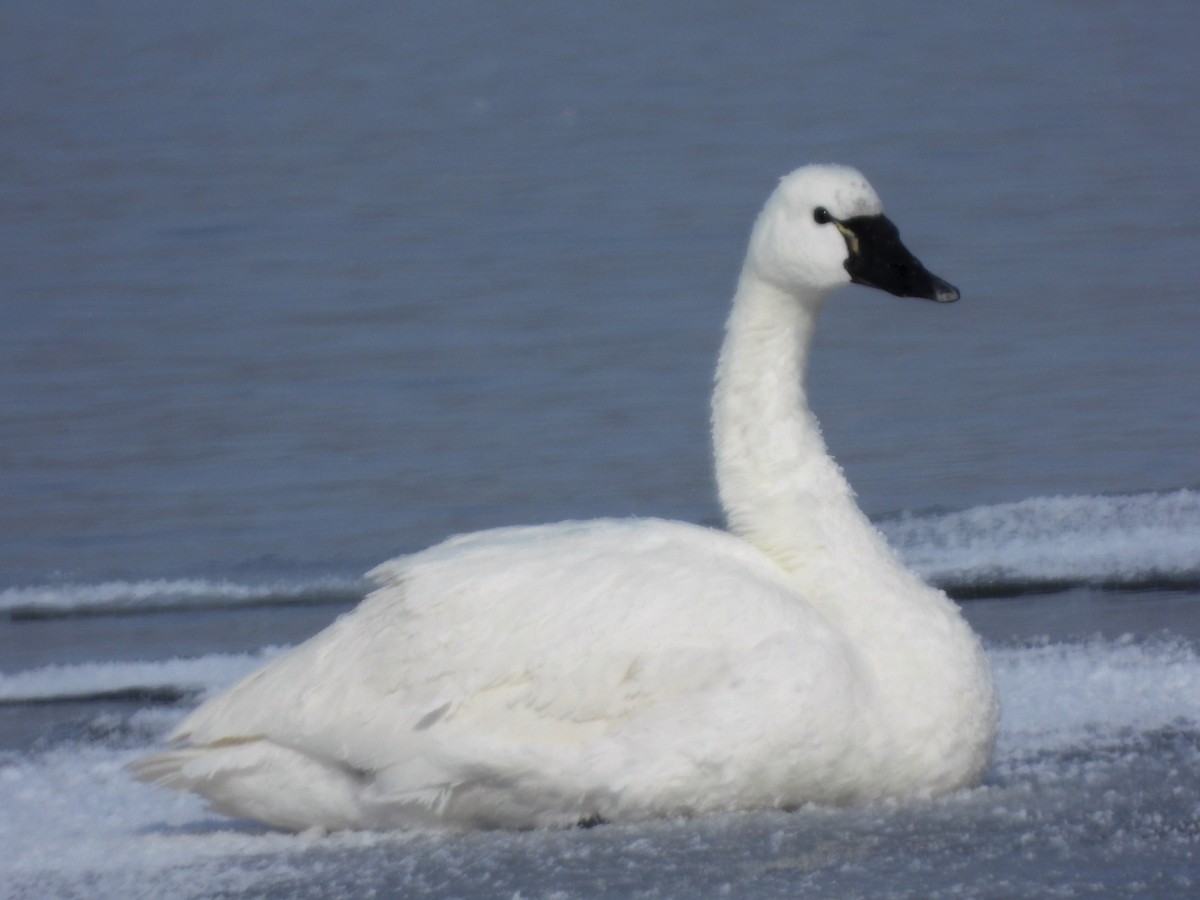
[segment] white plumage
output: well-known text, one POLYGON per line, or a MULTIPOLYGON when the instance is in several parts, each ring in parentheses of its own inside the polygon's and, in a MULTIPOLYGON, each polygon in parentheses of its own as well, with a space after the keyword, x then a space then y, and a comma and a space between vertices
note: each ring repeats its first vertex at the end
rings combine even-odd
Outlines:
POLYGON ((825 448, 803 392, 804 361, 819 308, 829 290, 853 280, 909 295, 951 301, 958 293, 922 268, 883 225, 879 200, 859 173, 842 167, 812 165, 785 177, 758 219, 730 317, 712 404, 717 477, 731 532, 654 519, 578 522, 477 532, 381 565, 370 574, 380 585, 356 610, 191 713, 170 738, 178 747, 134 763, 139 779, 204 795, 217 810, 286 828, 497 827, 552 826, 731 810, 935 795, 974 782, 987 764, 998 716, 990 676, 978 641, 949 600, 906 571, 855 504, 851 490, 825 448))

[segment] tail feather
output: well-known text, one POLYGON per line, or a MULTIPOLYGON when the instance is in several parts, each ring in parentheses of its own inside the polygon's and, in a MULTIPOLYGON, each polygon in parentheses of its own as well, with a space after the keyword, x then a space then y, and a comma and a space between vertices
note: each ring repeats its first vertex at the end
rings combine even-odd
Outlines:
POLYGON ((314 827, 333 829, 361 827, 361 800, 365 780, 357 773, 339 764, 326 762, 259 737, 170 750, 134 761, 128 767, 136 779, 180 792, 192 791, 204 797, 215 810, 234 817, 255 819, 280 828, 298 831, 314 827))

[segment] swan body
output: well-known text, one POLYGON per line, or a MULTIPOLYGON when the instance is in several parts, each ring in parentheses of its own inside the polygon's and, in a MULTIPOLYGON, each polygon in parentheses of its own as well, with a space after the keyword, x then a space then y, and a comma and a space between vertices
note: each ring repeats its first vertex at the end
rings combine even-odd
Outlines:
POLYGON ((804 363, 818 311, 829 291, 852 280, 899 294, 948 301, 958 292, 926 271, 901 244, 874 191, 855 169, 810 165, 784 178, 757 220, 729 319, 712 403, 718 486, 730 531, 653 519, 607 520, 497 529, 450 539, 428 550, 384 563, 370 574, 379 586, 354 612, 193 711, 170 738, 178 746, 133 764, 138 778, 201 794, 219 811, 285 828, 530 827, 937 795, 976 782, 989 760, 998 717, 993 685, 980 644, 951 601, 907 571, 858 508, 804 398, 804 363))

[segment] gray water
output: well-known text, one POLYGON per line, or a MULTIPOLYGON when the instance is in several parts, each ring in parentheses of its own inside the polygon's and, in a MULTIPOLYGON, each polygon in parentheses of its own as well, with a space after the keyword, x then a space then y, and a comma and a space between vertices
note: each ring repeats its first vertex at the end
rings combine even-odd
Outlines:
MULTIPOLYGON (((0 8, 0 607, 19 611, 48 598, 59 619, 0 621, 0 678, 50 677, 52 665, 90 663, 114 679, 121 666, 295 642, 346 608, 366 567, 459 531, 576 517, 654 515, 715 524, 706 403, 721 327, 753 217, 778 177, 805 161, 844 161, 866 172, 918 257, 963 291, 962 303, 943 308, 850 288, 827 304, 811 367, 812 402, 866 512, 883 522, 973 510, 995 524, 983 544, 997 553, 1032 514, 1044 536, 1070 532, 1060 553, 1064 585, 1015 561, 1018 601, 965 602, 996 653, 1025 653, 1016 668, 1038 684, 1039 635, 1110 673, 1131 640, 1165 673, 1196 646, 1200 532, 1187 490, 1200 486, 1200 194, 1198 9, 1191 3, 813 4, 201 4, 51 3, 0 8), (1127 528, 1112 548, 1082 526, 1101 508, 1127 528), (1069 525, 1051 527, 1047 497, 1086 498, 1069 525), (78 616, 115 591, 121 617, 78 616), (1135 514, 1106 497, 1149 498, 1135 514), (201 586, 170 614, 184 583, 201 586), (1166 577, 1171 594, 1143 592, 1166 577)), ((828 812, 570 836, 445 837, 307 846, 250 831, 225 857, 225 823, 192 807, 160 807, 123 781, 94 794, 80 776, 80 805, 113 803, 129 813, 78 813, 70 841, 34 812, 57 780, 144 748, 167 726, 138 703, 46 713, 15 686, 7 718, 13 782, 28 781, 35 824, 9 872, 17 886, 117 894, 162 878, 142 844, 175 839, 173 865, 238 874, 187 881, 193 893, 298 893, 290 872, 321 894, 360 871, 413 894, 580 893, 640 841, 649 849, 609 893, 851 896, 1040 893, 1172 896, 1196 880, 1200 708, 1184 695, 1161 723, 1144 724, 1138 693, 1100 729, 1071 745, 1090 772, 1057 763, 1026 778, 1027 756, 1003 753, 984 791, 923 811, 828 812), (474 875, 452 875, 480 842, 490 847, 474 875), (419 880, 383 875, 410 849, 419 880), (729 878, 696 875, 698 845, 729 878), (40 857, 75 860, 55 882, 40 857), (84 833, 129 851, 91 854, 84 833), (1042 823, 1022 845, 1017 810, 1042 823), (737 862, 759 834, 767 855, 737 862), (974 862, 946 869, 939 855, 963 853, 974 862), (1101 782, 1132 806, 1089 794, 1101 782)))

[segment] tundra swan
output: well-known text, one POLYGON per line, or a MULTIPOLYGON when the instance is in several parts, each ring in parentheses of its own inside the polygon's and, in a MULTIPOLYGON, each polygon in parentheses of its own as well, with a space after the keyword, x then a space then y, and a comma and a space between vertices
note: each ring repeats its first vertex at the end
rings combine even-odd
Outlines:
POLYGON ((992 682, 981 644, 951 601, 906 570, 857 506, 843 474, 826 449, 803 387, 805 360, 818 311, 830 290, 852 281, 903 296, 954 302, 958 290, 928 272, 903 245, 872 187, 853 168, 806 166, 783 178, 756 220, 718 363, 712 413, 717 481, 729 531, 654 519, 606 520, 496 529, 452 538, 430 549, 383 563, 370 574, 379 586, 354 611, 193 711, 170 736, 176 747, 132 764, 140 780, 203 795, 217 811, 285 828, 530 827, 937 795, 976 782, 989 760, 998 717, 992 682))

